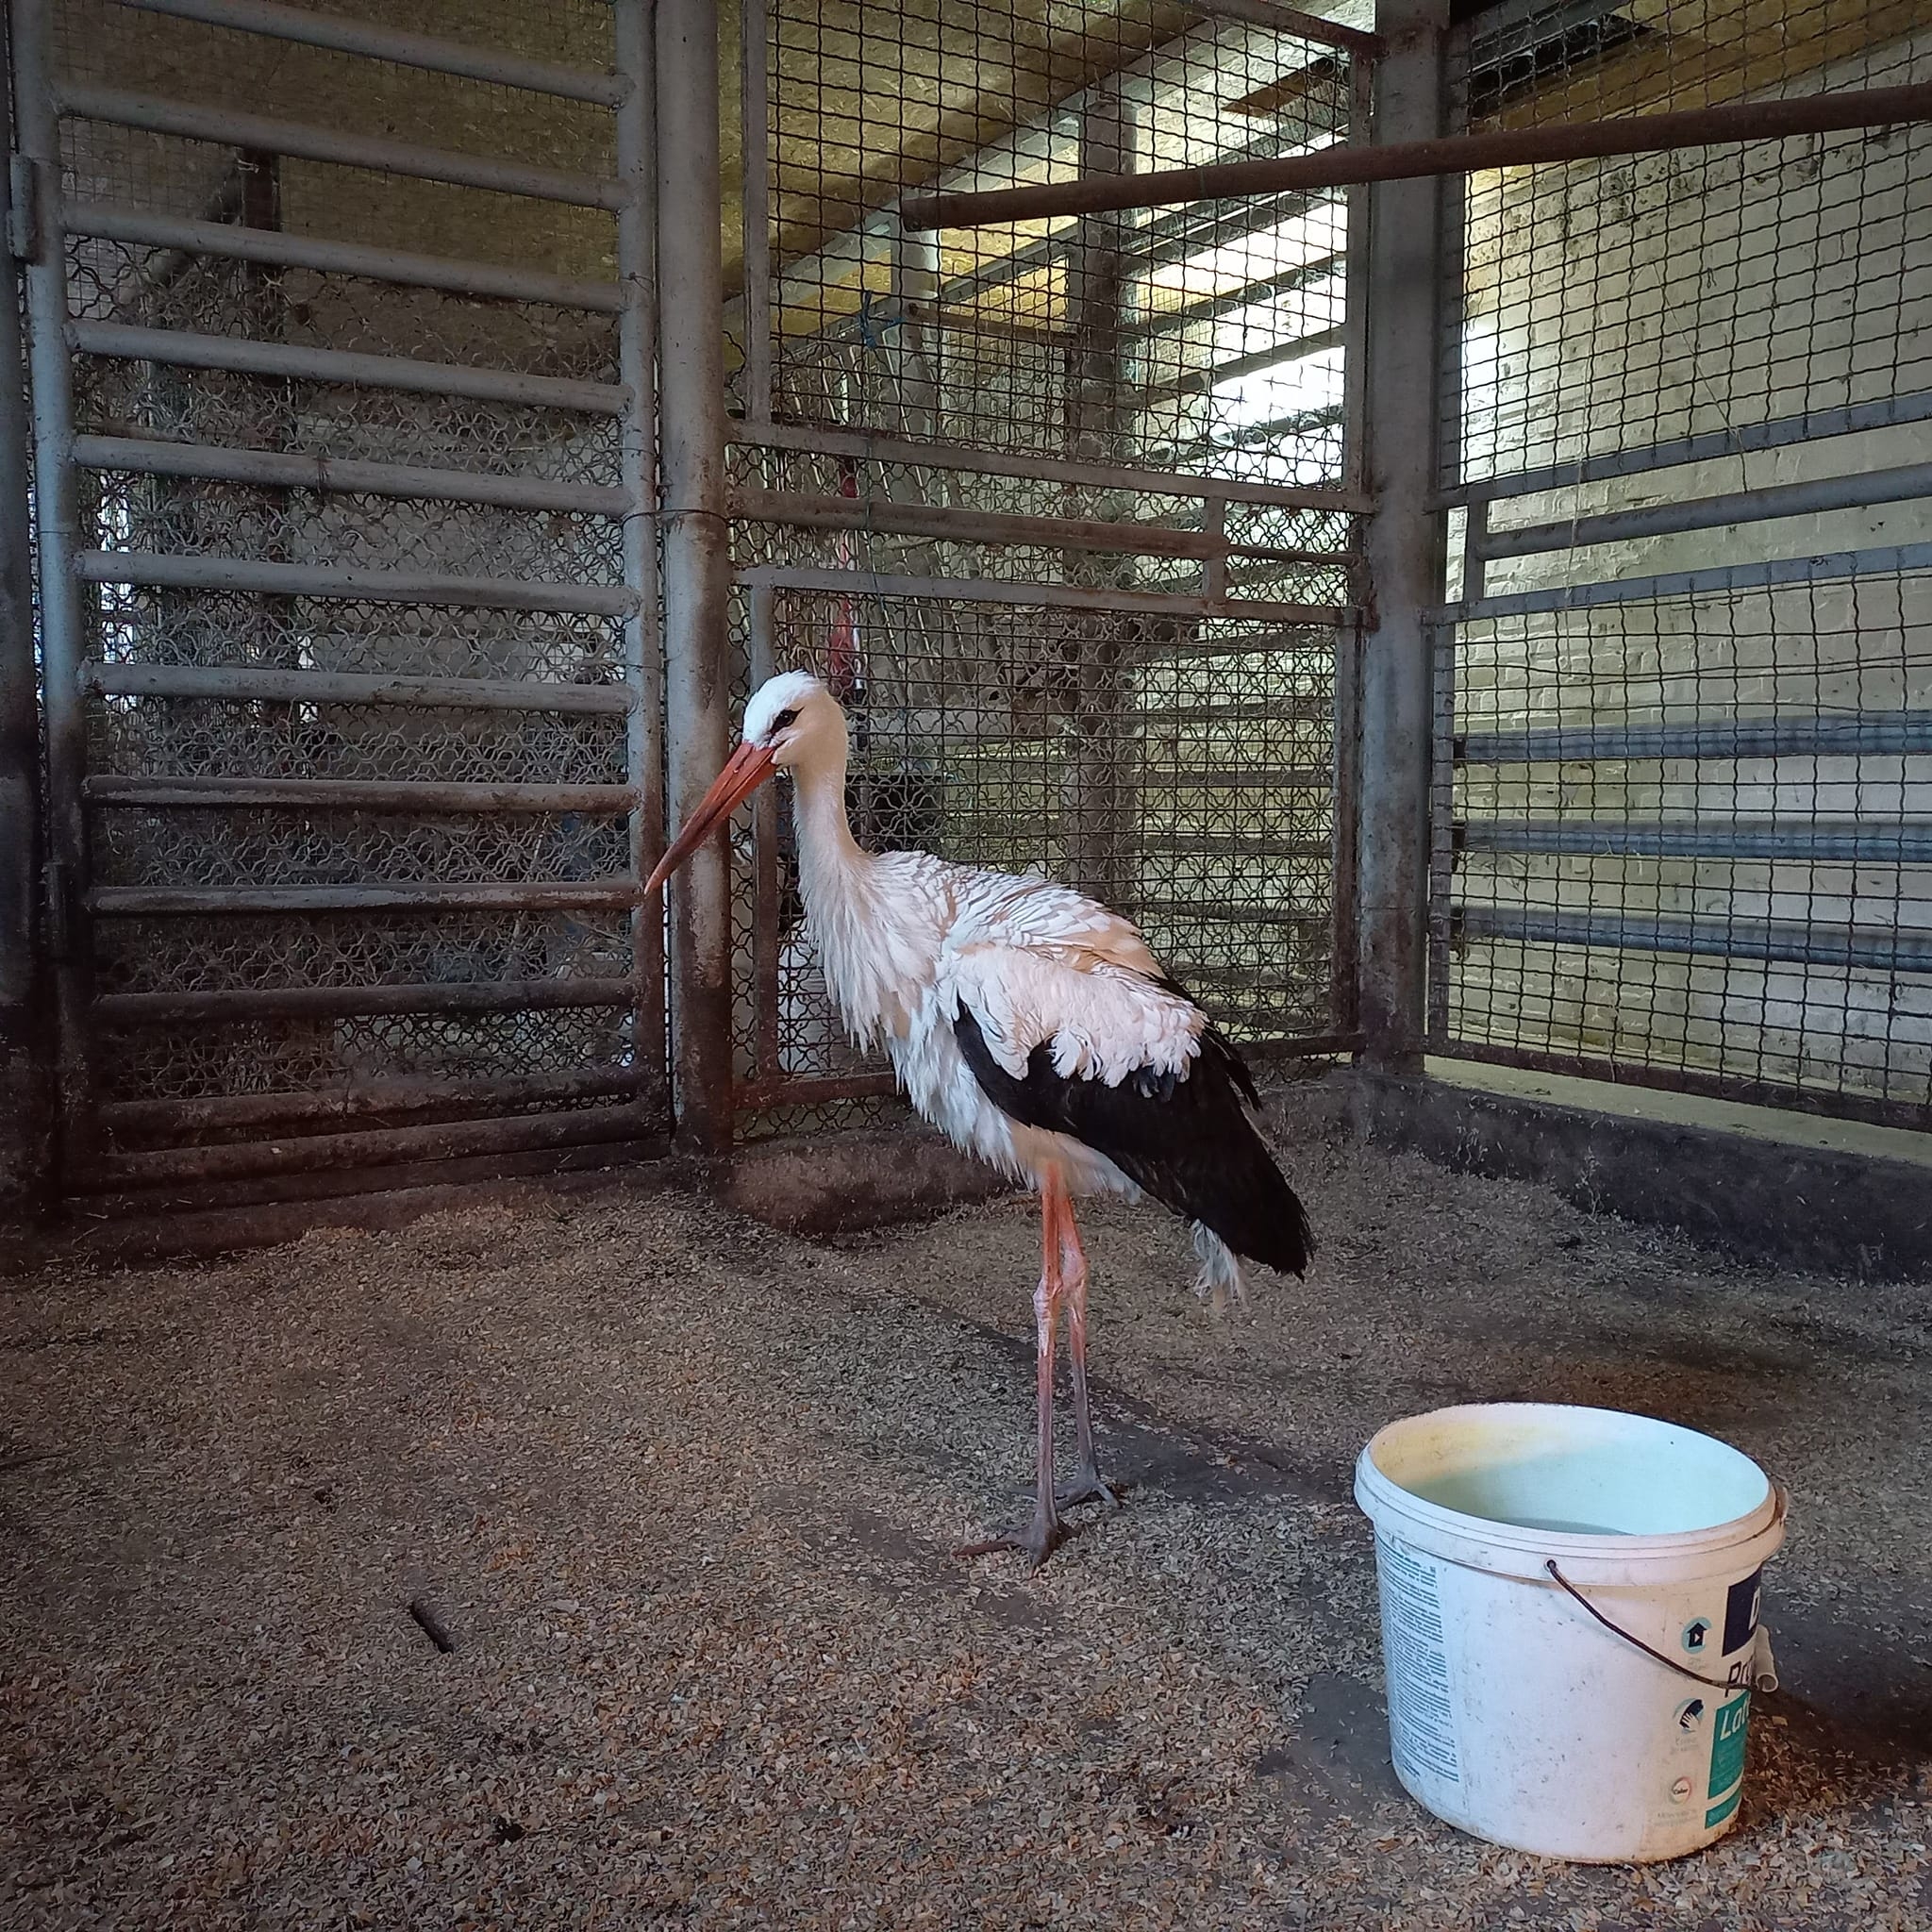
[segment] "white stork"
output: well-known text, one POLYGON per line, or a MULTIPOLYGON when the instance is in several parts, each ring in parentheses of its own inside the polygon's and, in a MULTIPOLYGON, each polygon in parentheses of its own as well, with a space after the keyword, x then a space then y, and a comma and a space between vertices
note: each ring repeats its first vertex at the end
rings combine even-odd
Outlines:
POLYGON ((1034 1300, 1037 1345, 1037 1490, 1029 1525, 960 1554, 1017 1548, 1037 1567, 1065 1535, 1058 1509, 1077 1502, 1117 1500, 1096 1467, 1086 1380, 1087 1265, 1071 1206, 1074 1192, 1147 1193, 1192 1223, 1200 1293, 1240 1298, 1240 1256, 1301 1274, 1312 1249, 1306 1214, 1247 1112, 1256 1091, 1239 1053, 1161 968, 1132 924, 1094 901, 1039 876, 1017 876, 908 852, 868 854, 852 838, 843 798, 849 740, 843 711, 821 680, 792 672, 767 681, 747 704, 742 742, 652 874, 651 893, 776 770, 792 773, 801 888, 808 931, 843 1023, 862 1045, 884 1045, 915 1108, 957 1144, 1032 1185, 1041 1197, 1043 1270, 1034 1300), (1071 1485, 1056 1492, 1052 1461, 1055 1329, 1066 1309, 1078 1456, 1071 1485))

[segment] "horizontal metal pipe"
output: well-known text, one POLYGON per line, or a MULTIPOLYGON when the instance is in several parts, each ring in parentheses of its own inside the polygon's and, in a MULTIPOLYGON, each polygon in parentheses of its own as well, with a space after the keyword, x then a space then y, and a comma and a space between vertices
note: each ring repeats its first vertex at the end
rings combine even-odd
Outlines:
POLYGON ((840 1076, 780 1075, 768 1080, 741 1083, 734 1090, 734 1105, 741 1111, 757 1111, 790 1106, 815 1106, 829 1102, 894 1095, 899 1090, 895 1077, 890 1071, 840 1076))
POLYGON ((217 665, 119 662, 94 663, 81 667, 82 687, 105 695, 308 704, 337 704, 609 715, 627 715, 635 700, 627 686, 540 681, 420 677, 403 674, 362 674, 217 665))
POLYGON ((1889 823, 1835 819, 1742 822, 1716 820, 1672 824, 1578 820, 1528 821, 1514 823, 1471 821, 1456 826, 1457 842, 1470 852, 1901 864, 1932 864, 1932 820, 1901 820, 1889 823))
POLYGON ((907 504, 887 498, 821 497, 741 488, 732 492, 732 513, 741 520, 782 524, 791 526, 939 537, 957 541, 1026 545, 1030 547, 1203 558, 1224 553, 1224 541, 1208 533, 1139 521, 1080 520, 958 509, 941 505, 907 504))
POLYGON ((1753 522, 1875 506, 1932 496, 1932 463, 1921 463, 1849 475, 1813 479, 1704 498, 1501 529, 1486 528, 1469 545, 1475 556, 1487 559, 1526 556, 1555 550, 1646 539, 1753 522))
MULTIPOLYGON (((1136 643, 1136 657, 1148 661, 1175 661, 1261 655, 1274 655, 1333 658, 1337 648, 1338 625, 1324 623, 1311 625, 1305 631, 1226 637, 1184 636, 1172 641, 1144 641, 1136 643)), ((1354 617, 1355 612, 1343 612, 1344 622, 1354 617)))
POLYGON ((1373 58, 1383 50, 1380 37, 1268 0, 1190 0, 1194 11, 1211 17, 1224 18, 1258 25, 1282 34, 1336 47, 1364 58, 1373 58))
POLYGON ((1311 154, 986 192, 907 196, 899 203, 902 225, 909 230, 965 227, 1174 205, 1218 198, 1333 189, 1362 182, 1420 178, 1542 163, 1572 161, 1905 124, 1932 118, 1932 83, 1725 105, 1676 112, 1541 126, 1381 145, 1341 145, 1311 154))
POLYGON ((1453 931, 1466 941, 1501 941, 1750 959, 1848 971, 1932 974, 1932 930, 1771 921, 1732 920, 1718 916, 1650 917, 1624 914, 1462 905, 1453 913, 1453 931))
POLYGON ((1542 727, 1515 731, 1465 734, 1453 741, 1454 756, 1460 764, 1483 764, 1681 758, 1726 759, 1794 756, 1862 757, 1932 754, 1932 710, 1898 710, 1751 719, 1725 719, 1654 724, 1542 727))
POLYGON ((641 791, 634 785, 558 785, 514 783, 184 776, 130 776, 93 774, 82 781, 86 802, 102 807, 201 809, 231 808, 364 812, 429 813, 580 813, 590 815, 622 815, 636 808, 641 791))
POLYGON ((318 455, 89 435, 74 439, 74 459, 83 467, 107 472, 169 475, 325 492, 376 495, 411 500, 463 502, 516 509, 576 511, 612 517, 624 516, 631 507, 630 493, 621 489, 544 478, 341 459, 318 455))
POLYGON ((617 284, 578 279, 448 258, 412 254, 284 231, 202 221, 100 202, 79 200, 62 204, 61 215, 69 233, 138 245, 354 276, 488 299, 529 302, 610 314, 622 310, 622 291, 617 284))
POLYGON ((335 1134, 300 1135, 280 1141, 103 1154, 85 1178, 90 1192, 200 1180, 228 1180, 303 1170, 391 1169, 408 1160, 439 1159, 608 1141, 635 1141, 640 1134, 635 1104, 627 1106, 335 1134))
POLYGON ((169 100, 80 83, 64 82, 56 91, 59 113, 159 134, 347 167, 612 211, 622 207, 626 190, 614 179, 516 164, 500 159, 201 105, 169 100))
POLYGON ((1357 1030, 1307 1035, 1286 1035, 1274 1038, 1238 1041, 1241 1053, 1249 1059, 1270 1060, 1345 1055, 1359 1052, 1365 1043, 1365 1035, 1357 1030))
POLYGON ((1159 922, 1165 924, 1191 924, 1202 923, 1246 924, 1272 929, 1327 930, 1333 915, 1325 907, 1306 909, 1200 900, 1172 901, 1143 901, 1133 902, 1127 910, 1137 923, 1159 922))
POLYGON ((508 53, 261 0, 118 0, 125 7, 293 42, 358 55, 431 72, 609 107, 625 97, 626 83, 619 76, 526 59, 508 53))
POLYGON ((630 391, 625 387, 375 355, 95 322, 73 322, 67 327, 68 344, 75 353, 180 367, 302 379, 341 386, 396 390, 587 413, 620 415, 629 407, 630 391))
POLYGON ((1124 614, 1171 615, 1187 618, 1220 617, 1282 624, 1339 622, 1342 613, 1335 607, 1279 604, 1261 600, 1211 598, 1194 595, 980 578, 942 578, 848 570, 755 565, 739 571, 738 579, 747 585, 769 583, 778 588, 827 591, 838 595, 942 598, 953 602, 1076 608, 1124 614))
POLYGON ((1034 479, 1158 496, 1204 498, 1292 508, 1364 512, 1372 506, 1366 493, 1345 490, 1273 485, 1208 475, 1197 475, 877 436, 866 432, 797 425, 736 422, 729 426, 732 439, 741 445, 851 457, 874 462, 1034 479))
POLYGON ((1179 790, 1329 790, 1333 784, 1333 772, 1326 768, 1251 768, 1230 772, 1154 768, 1142 765, 1122 778, 1122 784, 1144 791, 1179 790))
POLYGON ((1445 1035, 1430 1040, 1429 1052, 1445 1057, 1646 1090, 1690 1093, 1718 1100, 1758 1105, 1826 1117, 1857 1119, 1921 1132, 1932 1125, 1932 1105, 1885 1099, 1882 1095, 1851 1090, 1762 1081, 1687 1067, 1603 1058, 1585 1052, 1560 1052, 1514 1047, 1445 1035))
POLYGON ((163 917, 225 914, 272 915, 314 912, 554 911, 586 909, 627 910, 641 903, 641 883, 634 878, 611 877, 583 881, 488 883, 411 882, 356 885, 325 884, 275 887, 95 887, 86 894, 87 908, 99 917, 163 917))
POLYGON ((634 1002, 637 988, 629 979, 581 977, 513 981, 382 985, 353 987, 276 987, 106 994, 93 1001, 92 1011, 102 1025, 122 1026, 180 1023, 240 1024, 279 1018, 318 1019, 402 1014, 474 1014, 590 1008, 626 1008, 634 1002))
POLYGON ((248 591, 263 594, 623 617, 635 608, 635 593, 623 586, 554 583, 529 579, 443 577, 422 572, 282 563, 208 554, 91 551, 75 558, 75 574, 83 581, 113 585, 248 591))
POLYGON ((1158 855, 1166 860, 1231 859, 1279 863, 1292 861, 1333 862, 1333 840, 1326 837, 1307 841, 1231 838, 1141 829, 1135 840, 1135 851, 1141 856, 1158 855))
POLYGON ((1124 341, 1137 341, 1211 321, 1242 308, 1271 303, 1311 281, 1345 271, 1346 255, 1337 253, 1318 258, 1274 275, 1247 283, 1230 291, 1181 303, 1173 308, 1150 309, 1123 320, 1118 332, 1124 341))
POLYGON ((1124 409, 1151 408, 1167 401, 1210 390, 1218 384, 1266 372, 1345 345, 1348 339, 1348 329, 1340 325, 1245 354, 1224 363, 1188 371, 1171 380, 1141 389, 1124 390, 1120 405, 1124 409))
POLYGON ((637 1093, 658 1084, 658 1076, 641 1067, 615 1067, 601 1071, 478 1081, 389 1080, 309 1091, 213 1095, 191 1099, 108 1102, 99 1109, 104 1130, 123 1140, 184 1136, 291 1123, 312 1124, 391 1118, 415 1113, 566 1105, 586 1099, 637 1093))
POLYGON ((1437 608, 1426 614, 1436 622, 1474 623, 1506 618, 1824 581, 1932 570, 1932 541, 1773 559, 1580 584, 1562 585, 1538 591, 1484 597, 1437 608))
POLYGON ((1919 391, 1692 435, 1638 448, 1608 452, 1462 484, 1442 492, 1435 504, 1438 508, 1533 493, 1707 461, 1735 458, 1765 450, 1932 420, 1932 391, 1919 391))

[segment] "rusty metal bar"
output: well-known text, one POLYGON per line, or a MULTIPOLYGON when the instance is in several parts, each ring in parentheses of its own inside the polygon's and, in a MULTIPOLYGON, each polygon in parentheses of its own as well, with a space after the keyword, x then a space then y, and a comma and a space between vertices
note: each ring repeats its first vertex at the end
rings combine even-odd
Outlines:
POLYGON ((632 405, 629 392, 622 386, 356 352, 315 349, 292 344, 78 320, 66 325, 67 344, 76 353, 119 359, 361 388, 386 389, 591 414, 621 415, 632 405))
POLYGON ((629 1008, 634 991, 629 979, 578 977, 513 981, 483 981, 338 987, 250 988, 107 994, 95 999, 92 1010, 102 1024, 121 1026, 185 1023, 214 1024, 288 1018, 319 1019, 403 1014, 465 1014, 592 1008, 629 1008))
POLYGON ((1124 209, 1154 208, 1233 196, 1330 190, 1357 183, 1435 178, 1454 174, 1885 126, 1932 119, 1932 82, 1900 87, 1727 105, 1676 112, 1477 134, 1333 147, 1312 154, 1005 190, 911 196, 901 199, 900 219, 910 229, 970 227, 1124 209))
MULTIPOLYGON (((1192 531, 1139 520, 1091 520, 967 510, 872 497, 820 497, 741 487, 731 493, 732 514, 741 521, 778 523, 798 527, 876 532, 880 534, 947 538, 958 541, 1208 559, 1225 554, 1225 540, 1207 531, 1192 531)), ((1297 552, 1293 559, 1327 560, 1325 555, 1297 552)))
MULTIPOLYGON (((1427 914, 1432 678, 1431 645, 1423 612, 1441 596, 1441 521, 1431 507, 1438 447, 1439 306, 1445 242, 1439 178, 1396 174, 1381 175, 1371 198, 1369 276, 1376 297, 1367 315, 1364 448, 1367 479, 1378 501, 1363 541, 1370 612, 1361 653, 1358 820, 1358 1002, 1369 1058, 1385 1072, 1412 1072, 1419 1066, 1426 1014, 1427 914)), ((1382 0, 1375 18, 1391 50, 1377 71, 1374 135, 1409 150, 1441 146, 1430 139, 1442 125, 1448 0, 1382 0)))
POLYGON ((197 256, 211 256, 354 276, 482 298, 528 302, 615 314, 622 306, 619 286, 455 258, 411 254, 273 229, 198 220, 107 203, 80 200, 64 203, 63 213, 69 233, 197 256))
POLYGON ((439 469, 330 458, 323 455, 86 435, 75 439, 75 461, 98 471, 186 477, 325 492, 470 503, 518 509, 576 511, 612 517, 625 515, 637 499, 627 489, 540 477, 439 469))
MULTIPOLYGON (((720 148, 719 18, 711 0, 656 0, 658 249, 660 297, 661 452, 668 808, 677 824, 687 822, 725 760, 728 745, 727 623, 731 571, 726 495, 720 148)), ((722 827, 670 888, 675 1090, 680 1132, 704 1152, 723 1152, 732 1140, 732 962, 728 843, 722 827)))
MULTIPOLYGON (((621 639, 625 681, 631 703, 625 726, 625 770, 636 795, 626 826, 629 865, 639 881, 650 875, 666 838, 663 658, 657 478, 659 394, 658 378, 658 288, 653 222, 656 204, 656 97, 651 9, 646 0, 614 0, 614 62, 627 88, 616 113, 615 156, 618 176, 629 192, 617 218, 616 265, 625 300, 618 324, 619 376, 630 402, 619 424, 621 484, 631 508, 621 529, 622 576, 637 601, 623 622, 621 639)), ((663 1105, 667 1058, 664 908, 640 904, 630 916, 634 1054, 656 1075, 651 1090, 641 1090, 654 1119, 663 1105)))
POLYGON ((831 1102, 895 1095, 900 1091, 895 1076, 888 1072, 824 1077, 801 1075, 741 1083, 735 1090, 736 1106, 742 1111, 753 1112, 789 1106, 809 1107, 831 1102))
POLYGON ((112 1101, 100 1109, 104 1130, 121 1139, 185 1136, 298 1123, 321 1124, 428 1112, 568 1105, 587 1099, 634 1094, 649 1088, 658 1076, 653 1071, 632 1066, 590 1072, 477 1081, 395 1080, 311 1091, 212 1095, 185 1100, 112 1101))
POLYGON ((148 132, 336 165, 612 211, 622 207, 624 188, 612 179, 530 166, 457 151, 367 136, 214 107, 167 100, 103 87, 65 81, 56 89, 59 113, 148 132))
POLYGON ((772 415, 772 247, 769 203, 770 92, 767 0, 740 0, 743 357, 742 403, 744 417, 750 425, 769 425, 772 415))
MULTIPOLYGON (((779 802, 774 788, 765 787, 753 799, 754 896, 752 943, 755 990, 753 1066, 757 1079, 780 1078, 782 1047, 780 1021, 781 980, 780 887, 778 845, 779 802)), ((748 675, 754 691, 775 673, 775 591, 769 584, 753 586, 748 594, 748 675)))
POLYGON ((227 701, 401 706, 426 708, 519 710, 618 716, 633 710, 637 695, 625 686, 459 678, 426 678, 406 674, 360 674, 158 663, 96 662, 80 667, 77 687, 108 695, 227 701))
POLYGON ((1291 37, 1339 48, 1359 58, 1370 58, 1382 52, 1384 43, 1378 36, 1269 0, 1189 0, 1194 11, 1209 16, 1233 20, 1260 26, 1291 37))
POLYGON ((358 1132, 291 1136, 276 1141, 197 1146, 101 1155, 95 1167, 74 1183, 91 1192, 203 1180, 227 1180, 304 1171, 393 1167, 406 1160, 443 1159, 638 1139, 636 1108, 624 1106, 486 1120, 474 1120, 358 1132))
POLYGON ((170 554, 125 551, 86 551, 75 558, 75 573, 82 581, 110 585, 233 591, 278 595, 503 609, 580 613, 608 617, 625 616, 636 607, 636 594, 624 586, 548 582, 532 579, 443 577, 421 572, 280 563, 203 553, 170 554))
POLYGON ((1364 512, 1373 505, 1360 490, 1306 488, 1112 465, 874 435, 870 432, 778 424, 732 425, 732 440, 744 445, 854 457, 868 461, 1017 477, 1159 496, 1206 498, 1284 508, 1364 512))
POLYGON ((982 578, 943 578, 864 571, 756 564, 738 573, 741 582, 859 596, 942 598, 959 602, 1070 608, 1184 617, 1208 616, 1278 624, 1307 624, 1331 627, 1345 615, 1339 608, 1070 585, 982 578))
POLYGON ((118 0, 121 5, 138 10, 368 58, 448 75, 609 107, 625 99, 626 89, 624 77, 539 61, 465 42, 404 31, 265 0, 118 0))
POLYGON ((641 883, 626 876, 567 882, 455 883, 418 881, 358 885, 324 884, 276 887, 95 887, 85 895, 88 908, 100 917, 165 917, 210 914, 272 915, 309 912, 547 911, 587 909, 628 910, 640 902, 641 883))
POLYGON ((15 138, 25 163, 18 179, 31 199, 15 241, 24 242, 26 329, 38 544, 39 642, 42 678, 47 846, 43 895, 46 946, 54 979, 56 1101, 59 1124, 55 1182, 62 1186, 86 1169, 93 1148, 92 1074, 87 1021, 91 948, 77 903, 89 848, 79 785, 87 764, 87 724, 78 675, 88 650, 88 620, 72 563, 81 542, 76 473, 71 459, 74 426, 73 372, 67 337, 67 248, 57 199, 63 157, 52 96, 54 58, 52 0, 12 0, 10 21, 15 86, 15 138))
MULTIPOLYGON (((28 418, 27 374, 21 326, 19 265, 12 246, 0 246, 0 824, 8 828, 0 867, 0 1103, 7 1110, 7 1159, 0 1163, 0 1224, 26 1220, 42 1208, 49 1166, 50 991, 42 942, 42 875, 46 834, 41 779, 42 753, 34 602, 29 475, 32 445, 28 418)), ((8 241, 33 226, 32 175, 11 168, 4 192, 8 241)), ((9 155, 14 150, 11 75, 7 32, 0 25, 0 119, 9 155)))
POLYGON ((633 810, 640 795, 637 785, 558 785, 513 783, 231 777, 194 775, 131 776, 97 774, 83 780, 83 795, 90 804, 110 808, 251 808, 411 813, 575 813, 616 816, 633 810))

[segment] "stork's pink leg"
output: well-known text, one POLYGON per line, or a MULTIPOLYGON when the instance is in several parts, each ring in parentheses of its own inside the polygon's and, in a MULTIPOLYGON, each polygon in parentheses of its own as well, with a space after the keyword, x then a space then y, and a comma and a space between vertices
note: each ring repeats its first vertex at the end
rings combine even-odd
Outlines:
POLYGON ((1119 1492, 1099 1474, 1090 1411, 1086 1365, 1086 1330, 1088 1267, 1070 1196, 1062 1192, 1058 1203, 1058 1232, 1063 1291, 1065 1297, 1076 1431, 1076 1464, 1067 1487, 1058 1492, 1056 1500, 1062 1507, 1090 1500, 1117 1505, 1119 1492))
POLYGON ((1062 1299, 1064 1264, 1060 1217, 1069 1211, 1064 1184, 1057 1173, 1048 1172, 1041 1184, 1042 1274, 1035 1294, 1037 1396, 1036 1491, 1034 1513, 1027 1528, 962 1548, 954 1554, 969 1557, 1007 1549, 1023 1550, 1037 1569, 1066 1535, 1055 1503, 1053 1422, 1055 1334, 1062 1299))

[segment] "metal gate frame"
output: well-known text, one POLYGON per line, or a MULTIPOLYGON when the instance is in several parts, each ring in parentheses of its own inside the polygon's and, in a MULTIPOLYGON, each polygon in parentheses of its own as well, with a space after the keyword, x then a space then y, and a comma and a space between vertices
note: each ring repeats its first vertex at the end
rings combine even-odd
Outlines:
POLYGON ((641 909, 640 882, 662 846, 664 814, 655 503, 654 78, 650 0, 614 0, 616 72, 574 70, 342 17, 248 0, 120 0, 139 10, 606 108, 615 117, 616 174, 583 177, 493 158, 62 82, 53 68, 54 0, 10 0, 15 127, 8 240, 24 270, 37 532, 46 817, 45 929, 54 991, 57 1195, 218 1202, 224 1181, 268 1186, 277 1197, 333 1191, 404 1162, 534 1157, 603 1143, 660 1143, 666 1126, 662 922, 641 909), (251 226, 196 221, 62 195, 60 125, 68 115, 252 150, 607 209, 617 217, 616 279, 594 282, 251 226), (614 384, 75 319, 69 305, 69 239, 86 236, 462 295, 539 302, 615 317, 620 379, 614 384), (621 473, 614 487, 75 433, 73 359, 82 354, 192 370, 223 370, 597 413, 621 421, 621 473), (619 787, 315 779, 125 778, 89 772, 88 708, 116 694, 606 716, 624 720, 626 780, 619 787), (80 525, 78 477, 88 468, 531 510, 577 510, 622 520, 620 582, 554 582, 92 547, 80 525), (138 805, 158 810, 280 807, 327 813, 592 811, 624 818, 629 860, 621 874, 561 884, 416 881, 339 886, 115 886, 91 872, 90 814, 138 805), (632 962, 626 977, 101 994, 92 984, 92 938, 100 923, 129 917, 550 911, 582 907, 629 914, 632 962), (482 609, 592 613, 621 625, 621 682, 600 685, 101 660, 89 654, 94 601, 109 587, 155 587, 482 609), (323 1091, 100 1104, 100 1027, 110 1019, 189 1028, 232 1018, 502 1012, 591 1003, 629 1012, 632 1063, 607 1074, 396 1082, 323 1091), (136 1122, 169 1144, 128 1153, 114 1136, 136 1122))
MULTIPOLYGON (((741 122, 744 165, 741 414, 727 420, 721 403, 709 429, 740 452, 812 453, 858 466, 914 465, 949 475, 1033 478, 1079 489, 1189 500, 1199 507, 1196 530, 1131 520, 1086 522, 1035 514, 989 514, 937 501, 918 505, 866 489, 863 499, 739 487, 712 500, 729 519, 801 532, 863 530, 1028 547, 1200 558, 1204 571, 1200 593, 1127 591, 1078 585, 878 573, 858 566, 830 569, 778 562, 740 566, 734 579, 746 595, 748 673, 754 685, 776 667, 774 606, 787 594, 1082 609, 1102 618, 1243 619, 1332 641, 1335 705, 1330 1024, 1306 1034, 1280 1032, 1252 1048, 1266 1058, 1343 1056, 1362 1045, 1356 1011, 1358 607, 1280 603, 1242 594, 1228 567, 1244 553, 1226 532, 1230 510, 1252 507, 1363 513, 1370 506, 1363 484, 1362 404, 1368 259, 1367 192, 1349 195, 1345 468, 1339 486, 1303 488, 1214 475, 1175 474, 849 427, 774 420, 771 294, 774 280, 767 193, 772 116, 767 50, 770 0, 746 0, 741 11, 741 122)), ((737 1077, 730 1113, 741 1122, 758 1113, 877 1098, 895 1091, 890 1072, 791 1073, 781 1064, 777 1009, 781 948, 777 805, 764 800, 755 820, 749 930, 742 935, 758 1017, 749 1067, 737 1077)), ((1367 141, 1377 48, 1375 39, 1264 0, 1206 0, 1194 9, 1328 46, 1350 59, 1347 128, 1352 142, 1367 141)), ((710 1064, 729 1064, 730 986, 708 987, 707 1025, 717 1033, 710 1064)), ((729 925, 728 877, 722 865, 716 880, 703 889, 722 930, 729 925)), ((891 203, 881 203, 853 232, 890 236, 897 231, 891 203)), ((727 586, 716 585, 705 629, 723 628, 727 586)), ((667 368, 673 283, 666 274, 667 368)), ((715 205, 698 224, 717 233, 715 205)))

